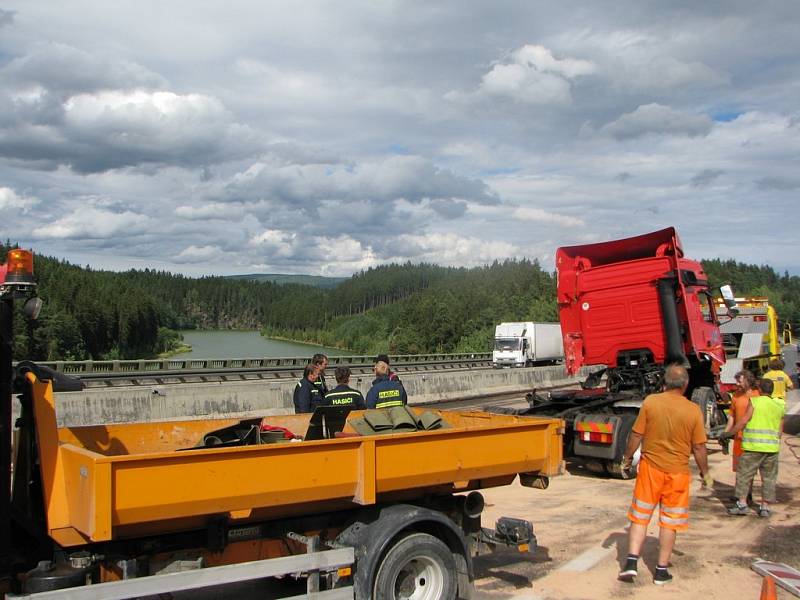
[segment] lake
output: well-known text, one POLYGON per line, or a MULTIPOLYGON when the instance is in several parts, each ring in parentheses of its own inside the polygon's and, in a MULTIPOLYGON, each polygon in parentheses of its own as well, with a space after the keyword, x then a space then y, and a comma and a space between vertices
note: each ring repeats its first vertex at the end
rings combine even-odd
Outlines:
POLYGON ((192 352, 176 354, 173 358, 200 358, 204 359, 237 358, 310 357, 316 353, 323 353, 330 356, 340 356, 354 354, 347 351, 308 344, 273 339, 262 337, 258 331, 203 331, 189 330, 181 332, 186 343, 192 346, 192 352))

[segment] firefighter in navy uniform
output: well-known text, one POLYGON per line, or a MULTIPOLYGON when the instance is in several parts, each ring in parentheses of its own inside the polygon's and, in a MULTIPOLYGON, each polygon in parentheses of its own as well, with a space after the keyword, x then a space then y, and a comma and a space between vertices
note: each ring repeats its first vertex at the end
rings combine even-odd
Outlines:
POLYGON ((322 404, 322 396, 316 385, 318 375, 318 371, 312 363, 305 367, 303 376, 294 388, 293 401, 296 414, 305 413, 313 413, 316 408, 322 404))
POLYGON ((315 382, 315 385, 320 394, 321 398, 324 398, 328 391, 325 379, 325 371, 328 365, 328 359, 326 355, 319 353, 312 355, 311 364, 317 371, 317 378, 315 382))
POLYGON ((335 376, 338 386, 326 393, 323 400, 323 405, 330 406, 345 406, 355 410, 364 410, 366 407, 363 395, 357 390, 349 386, 351 373, 348 367, 340 366, 335 369, 335 376))
POLYGON ((389 365, 382 361, 378 361, 375 365, 374 369, 376 377, 366 397, 366 404, 367 408, 388 408, 407 404, 407 395, 402 383, 397 379, 393 380, 389 378, 389 365))

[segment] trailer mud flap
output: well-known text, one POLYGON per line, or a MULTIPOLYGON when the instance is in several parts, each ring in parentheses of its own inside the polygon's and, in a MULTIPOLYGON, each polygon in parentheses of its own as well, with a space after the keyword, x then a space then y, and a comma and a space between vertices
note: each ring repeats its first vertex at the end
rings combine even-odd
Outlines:
POLYGON ((621 457, 635 418, 633 415, 588 414, 580 413, 575 417, 574 426, 574 455, 600 459, 617 460, 621 457))

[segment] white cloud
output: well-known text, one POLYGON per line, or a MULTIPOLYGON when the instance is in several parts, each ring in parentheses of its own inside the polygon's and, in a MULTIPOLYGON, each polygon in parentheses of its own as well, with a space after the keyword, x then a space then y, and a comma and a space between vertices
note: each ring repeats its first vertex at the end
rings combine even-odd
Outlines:
POLYGON ((555 213, 538 208, 524 207, 519 207, 512 211, 514 217, 523 221, 531 221, 545 223, 550 223, 567 227, 582 227, 587 225, 583 219, 555 213))
POLYGON ((479 91, 490 96, 503 96, 523 103, 548 105, 569 104, 571 100, 571 80, 579 76, 591 74, 595 71, 595 66, 589 61, 570 58, 556 59, 550 50, 540 45, 526 45, 514 51, 509 57, 508 61, 494 65, 490 71, 483 75, 479 91))
POLYGON ((708 116, 688 114, 657 103, 640 106, 634 111, 623 115, 614 121, 602 126, 601 131, 617 139, 626 139, 640 137, 648 134, 690 136, 694 137, 707 135, 712 127, 712 121, 708 116))
MULTIPOLYGON (((18 195, 13 189, 6 187, 0 187, 0 211, 15 211, 13 210, 27 211, 40 202, 39 198, 22 196, 18 195)), ((5 219, 9 217, 9 215, 5 215, 5 219)))
POLYGON ((215 219, 226 220, 232 218, 238 217, 244 214, 242 207, 231 203, 212 202, 196 206, 182 205, 175 208, 174 212, 176 216, 184 219, 191 220, 202 221, 210 219, 215 219))
POLYGON ((119 236, 124 237, 134 236, 146 231, 151 221, 147 216, 128 211, 118 213, 92 207, 88 207, 60 218, 47 225, 35 228, 32 233, 34 238, 45 239, 49 238, 68 239, 87 238, 91 239, 108 238, 119 236))
POLYGON ((180 251, 173 259, 179 263, 197 263, 209 261, 219 258, 223 253, 221 249, 215 246, 199 246, 191 245, 180 251))

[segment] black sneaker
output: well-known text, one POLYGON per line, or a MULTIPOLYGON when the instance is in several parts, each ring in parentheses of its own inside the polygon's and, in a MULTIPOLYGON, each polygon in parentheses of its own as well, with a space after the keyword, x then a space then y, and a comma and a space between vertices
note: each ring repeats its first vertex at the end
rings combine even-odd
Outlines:
POLYGON ((657 567, 654 576, 653 580, 656 585, 664 585, 672 581, 673 577, 668 571, 666 567, 657 567))
POLYGON ((638 574, 638 560, 633 558, 627 558, 624 568, 619 572, 618 577, 619 580, 627 582, 632 582, 638 574))

